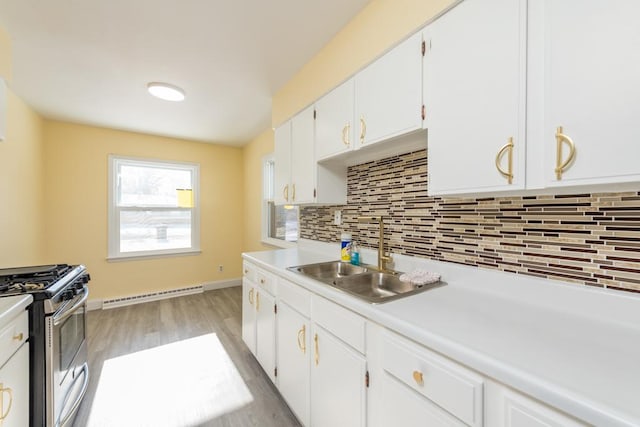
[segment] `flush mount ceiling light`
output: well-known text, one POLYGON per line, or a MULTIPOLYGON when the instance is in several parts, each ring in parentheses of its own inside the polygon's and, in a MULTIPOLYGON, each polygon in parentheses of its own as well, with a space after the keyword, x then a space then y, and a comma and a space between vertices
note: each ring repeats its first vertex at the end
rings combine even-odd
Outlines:
POLYGON ((164 100, 171 101, 179 102, 185 100, 185 93, 180 87, 174 86, 170 84, 158 82, 152 82, 147 84, 147 88, 150 94, 156 97, 164 100))

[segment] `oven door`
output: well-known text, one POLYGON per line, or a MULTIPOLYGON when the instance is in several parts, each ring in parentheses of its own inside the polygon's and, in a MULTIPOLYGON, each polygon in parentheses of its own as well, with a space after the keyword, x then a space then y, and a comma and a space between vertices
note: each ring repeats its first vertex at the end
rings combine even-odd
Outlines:
POLYGON ((86 301, 88 297, 88 289, 85 285, 83 291, 67 302, 57 311, 47 318, 47 405, 47 426, 56 427, 70 425, 87 388, 89 376, 87 360, 86 327, 86 301))

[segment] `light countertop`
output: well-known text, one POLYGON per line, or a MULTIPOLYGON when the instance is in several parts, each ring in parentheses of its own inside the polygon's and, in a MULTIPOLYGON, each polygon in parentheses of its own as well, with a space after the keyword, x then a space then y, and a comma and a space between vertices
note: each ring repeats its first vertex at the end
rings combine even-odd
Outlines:
MULTIPOLYGON (((418 267, 441 273, 446 285, 410 297, 376 305, 369 304, 322 283, 287 270, 291 266, 336 260, 338 251, 287 249, 243 254, 244 258, 362 315, 368 319, 422 344, 490 377, 594 425, 619 426, 640 426, 640 295, 561 283, 537 278, 440 262, 396 256, 396 270, 407 271, 418 267)), ((366 261, 374 261, 370 252, 366 261)))
POLYGON ((16 296, 4 297, 0 298, 0 329, 4 327, 11 320, 23 312, 32 301, 32 295, 18 295, 16 296))

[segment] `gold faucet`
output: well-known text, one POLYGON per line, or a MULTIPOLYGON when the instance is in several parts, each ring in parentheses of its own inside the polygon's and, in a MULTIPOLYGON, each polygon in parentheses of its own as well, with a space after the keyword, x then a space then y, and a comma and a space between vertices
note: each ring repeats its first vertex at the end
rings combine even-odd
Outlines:
POLYGON ((384 249, 384 216, 363 216, 358 218, 358 222, 378 222, 379 226, 379 235, 378 258, 378 270, 382 271, 386 271, 385 264, 386 263, 392 260, 391 256, 386 256, 384 249))

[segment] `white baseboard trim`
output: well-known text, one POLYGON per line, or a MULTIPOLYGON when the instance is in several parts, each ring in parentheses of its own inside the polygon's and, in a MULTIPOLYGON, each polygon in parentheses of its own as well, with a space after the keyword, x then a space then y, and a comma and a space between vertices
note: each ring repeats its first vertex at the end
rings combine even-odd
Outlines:
POLYGON ((87 311, 99 310, 103 310, 165 299, 187 295, 200 293, 207 291, 220 289, 237 286, 241 286, 242 282, 242 278, 237 278, 203 283, 202 285, 197 285, 192 287, 175 289, 121 297, 112 298, 105 300, 99 299, 89 300, 87 303, 87 311))
POLYGON ((230 279, 217 281, 209 282, 203 284, 203 290, 206 291, 214 290, 232 287, 238 286, 242 286, 242 278, 236 278, 234 279, 230 279))

